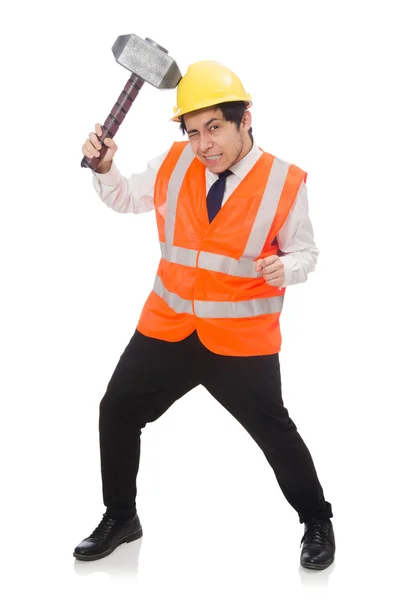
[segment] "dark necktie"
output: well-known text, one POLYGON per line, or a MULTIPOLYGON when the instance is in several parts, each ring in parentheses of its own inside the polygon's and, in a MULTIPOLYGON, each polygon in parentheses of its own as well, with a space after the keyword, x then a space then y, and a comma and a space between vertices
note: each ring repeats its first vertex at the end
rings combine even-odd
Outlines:
POLYGON ((206 200, 207 202, 207 207, 209 222, 211 223, 219 211, 221 207, 226 185, 226 178, 233 173, 231 172, 233 171, 227 170, 219 174, 218 180, 211 186, 208 192, 206 200))

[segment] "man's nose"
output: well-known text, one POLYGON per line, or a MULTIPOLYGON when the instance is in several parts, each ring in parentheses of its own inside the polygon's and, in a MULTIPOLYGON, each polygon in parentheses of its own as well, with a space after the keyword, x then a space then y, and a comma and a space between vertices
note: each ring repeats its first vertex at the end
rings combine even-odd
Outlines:
POLYGON ((213 147, 213 144, 211 138, 205 133, 204 133, 200 136, 199 149, 201 153, 203 153, 207 152, 209 150, 213 147))

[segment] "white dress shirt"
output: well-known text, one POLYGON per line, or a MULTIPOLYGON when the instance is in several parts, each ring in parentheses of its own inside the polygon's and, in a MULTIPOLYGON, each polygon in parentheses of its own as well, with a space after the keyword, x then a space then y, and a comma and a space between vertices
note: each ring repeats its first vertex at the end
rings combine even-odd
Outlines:
MULTIPOLYGON (((283 287, 294 284, 301 283, 307 280, 308 274, 314 270, 319 252, 314 242, 312 225, 309 218, 307 192, 306 184, 302 182, 295 201, 286 221, 276 237, 282 255, 279 259, 284 263, 285 273, 283 287)), ((105 174, 93 173, 93 184, 102 201, 110 208, 118 212, 140 214, 154 209, 154 186, 157 173, 168 151, 163 154, 149 161, 145 172, 138 174, 133 174, 128 178, 121 174, 113 161, 110 171, 105 174)), ((233 174, 227 177, 223 205, 241 181, 249 172, 261 155, 262 151, 254 144, 250 152, 242 159, 230 168, 233 174)), ((206 169, 206 193, 219 176, 206 169)))

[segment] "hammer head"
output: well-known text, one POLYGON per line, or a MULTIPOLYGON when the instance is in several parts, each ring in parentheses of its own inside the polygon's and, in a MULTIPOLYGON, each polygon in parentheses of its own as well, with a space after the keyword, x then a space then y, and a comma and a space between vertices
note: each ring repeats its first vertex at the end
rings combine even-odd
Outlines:
POLYGON ((178 84, 182 76, 176 63, 167 53, 169 52, 148 38, 144 40, 133 34, 118 37, 112 48, 113 53, 117 62, 143 80, 160 89, 175 88, 178 84))

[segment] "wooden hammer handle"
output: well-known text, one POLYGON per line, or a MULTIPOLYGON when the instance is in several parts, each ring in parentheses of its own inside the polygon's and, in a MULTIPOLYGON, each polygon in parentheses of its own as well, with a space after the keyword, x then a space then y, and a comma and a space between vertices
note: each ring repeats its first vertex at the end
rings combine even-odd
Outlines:
POLYGON ((105 138, 113 138, 117 132, 127 113, 139 92, 144 82, 145 81, 133 74, 129 79, 102 127, 102 135, 98 138, 102 145, 100 152, 100 156, 91 158, 84 156, 81 162, 81 167, 88 167, 95 171, 101 161, 109 148, 103 143, 105 138))

